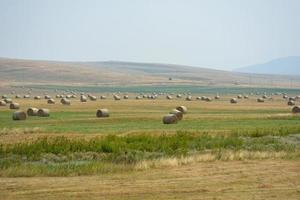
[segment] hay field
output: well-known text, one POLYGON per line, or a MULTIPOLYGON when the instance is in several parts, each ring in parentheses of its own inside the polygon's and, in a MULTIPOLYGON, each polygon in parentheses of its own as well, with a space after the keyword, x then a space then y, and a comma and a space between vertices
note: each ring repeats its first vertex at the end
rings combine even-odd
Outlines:
POLYGON ((145 99, 135 100, 136 94, 129 94, 130 99, 115 101, 111 95, 104 100, 80 102, 77 94, 77 99, 71 99, 71 106, 60 105, 60 99, 56 99, 56 104, 50 106, 45 99, 38 100, 28 99, 12 99, 19 104, 25 112, 28 107, 46 108, 50 109, 50 117, 29 117, 24 121, 12 121, 12 111, 7 107, 0 107, 0 193, 4 199, 27 199, 38 198, 55 199, 59 198, 66 199, 183 199, 281 199, 288 196, 292 199, 298 199, 300 192, 299 172, 300 166, 300 116, 291 113, 291 108, 281 95, 273 96, 273 100, 268 100, 264 103, 259 103, 255 100, 260 96, 251 95, 249 99, 241 99, 238 104, 230 104, 228 100, 236 94, 221 96, 220 100, 209 102, 194 99, 201 94, 193 94, 193 101, 185 101, 184 97, 180 99, 167 100, 164 95, 155 100, 145 99), (162 117, 174 108, 183 104, 188 108, 188 112, 178 124, 166 125, 162 123, 162 117), (96 111, 101 108, 107 108, 110 112, 110 118, 96 118, 96 111))

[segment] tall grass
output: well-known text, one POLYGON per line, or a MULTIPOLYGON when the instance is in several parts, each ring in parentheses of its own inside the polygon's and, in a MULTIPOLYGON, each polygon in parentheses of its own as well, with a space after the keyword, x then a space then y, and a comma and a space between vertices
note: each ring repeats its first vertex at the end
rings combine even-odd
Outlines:
POLYGON ((102 138, 93 138, 89 140, 69 139, 63 136, 52 138, 45 137, 29 143, 23 143, 3 145, 0 146, 0 155, 14 154, 15 155, 23 155, 33 159, 39 159, 42 154, 48 154, 65 155, 77 152, 94 152, 106 155, 106 158, 112 160, 123 157, 125 160, 129 157, 138 157, 142 155, 140 159, 147 155, 158 156, 182 156, 186 155, 190 152, 196 151, 215 150, 220 150, 225 149, 236 150, 245 149, 253 151, 258 150, 272 150, 279 151, 286 150, 290 151, 296 147, 290 145, 284 144, 278 139, 271 137, 258 137, 252 133, 242 136, 234 134, 228 136, 218 135, 214 136, 206 134, 191 134, 187 132, 178 132, 177 134, 171 135, 163 135, 157 136, 142 134, 144 135, 116 136, 112 135, 102 138), (250 138, 246 137, 250 134, 250 138))

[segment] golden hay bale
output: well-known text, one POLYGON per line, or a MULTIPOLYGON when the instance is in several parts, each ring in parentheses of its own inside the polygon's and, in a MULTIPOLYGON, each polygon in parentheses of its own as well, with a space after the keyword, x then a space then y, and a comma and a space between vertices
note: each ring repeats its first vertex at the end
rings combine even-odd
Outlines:
POLYGON ((192 101, 192 95, 191 97, 190 95, 186 97, 186 101, 192 101))
POLYGON ((23 111, 15 111, 13 114, 12 119, 15 120, 26 120, 27 116, 25 112, 23 111))
POLYGON ((181 94, 177 94, 176 98, 177 97, 178 98, 182 98, 182 95, 181 94))
POLYGON ((218 95, 214 97, 216 100, 220 99, 220 96, 218 95))
POLYGON ((300 106, 294 106, 292 110, 293 113, 300 113, 300 106))
POLYGON ((212 98, 208 97, 207 96, 204 100, 204 101, 211 102, 212 100, 212 98))
POLYGON ((244 95, 244 99, 249 99, 249 96, 248 95, 244 95))
POLYGON ((163 115, 163 120, 162 120, 164 124, 174 124, 178 123, 178 119, 176 115, 174 114, 168 114, 164 116, 163 115))
POLYGON ((178 119, 178 120, 182 120, 183 116, 183 113, 180 111, 176 109, 174 109, 170 111, 169 114, 175 114, 178 119))
POLYGON ((19 109, 20 107, 21 106, 17 103, 11 103, 10 105, 10 109, 19 109))
POLYGON ((100 95, 100 99, 106 99, 106 96, 102 95, 101 97, 100 95))
POLYGON ((25 95, 22 97, 26 99, 30 98, 30 95, 25 95))
POLYGON ((262 98, 258 98, 257 101, 257 102, 262 103, 266 101, 262 98))
POLYGON ((44 99, 51 99, 51 96, 50 95, 46 95, 45 94, 44 99))
POLYGON ((2 99, 5 99, 9 97, 6 95, 2 95, 2 99))
POLYGON ((184 114, 186 114, 188 111, 186 106, 180 106, 175 108, 177 109, 175 110, 178 110, 184 114))
POLYGON ((230 103, 234 104, 238 103, 237 99, 236 98, 232 98, 230 101, 230 103))
POLYGON ((42 98, 40 96, 36 96, 35 95, 34 100, 40 100, 42 98))
POLYGON ((241 94, 237 96, 238 99, 242 99, 243 98, 243 94, 242 96, 241 94))
POLYGON ((106 117, 109 117, 109 110, 107 109, 99 109, 98 111, 97 109, 96 116, 100 118, 106 117))
POLYGON ((171 100, 172 98, 172 96, 171 95, 167 95, 166 98, 166 99, 171 100))
POLYGON ((53 99, 48 99, 47 103, 50 104, 55 104, 55 100, 53 99))
POLYGON ((87 97, 83 95, 80 96, 80 101, 83 102, 87 102, 87 97))
POLYGON ((121 100, 121 97, 117 95, 115 95, 113 96, 114 100, 121 100))
POLYGON ((123 98, 125 99, 129 99, 129 96, 128 95, 124 95, 123 98))
POLYGON ((39 109, 37 113, 37 116, 42 117, 49 117, 50 115, 50 110, 49 109, 41 108, 43 109, 39 109))
POLYGON ((8 98, 4 99, 4 101, 8 104, 13 102, 12 99, 8 98))
POLYGON ((90 95, 89 98, 91 101, 96 101, 97 99, 97 97, 92 95, 90 95))
POLYGON ((287 106, 294 106, 295 105, 295 101, 289 100, 287 104, 289 105, 287 106))
POLYGON ((27 113, 28 116, 37 116, 38 110, 39 109, 35 108, 31 107, 32 108, 28 108, 27 113))
POLYGON ((136 100, 137 98, 138 100, 143 98, 140 96, 136 96, 136 100))
POLYGON ((65 105, 71 105, 70 99, 69 101, 67 98, 62 98, 61 101, 62 104, 65 105))
POLYGON ((17 99, 20 99, 22 97, 19 95, 15 95, 16 100, 17 99))
POLYGON ((0 100, 0 106, 6 106, 7 104, 4 100, 0 100))
POLYGON ((62 95, 57 94, 56 97, 57 98, 62 98, 62 95))

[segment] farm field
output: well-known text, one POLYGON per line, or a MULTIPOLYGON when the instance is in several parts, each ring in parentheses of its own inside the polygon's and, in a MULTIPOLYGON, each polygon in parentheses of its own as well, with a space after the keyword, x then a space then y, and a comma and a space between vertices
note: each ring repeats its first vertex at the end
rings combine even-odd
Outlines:
MULTIPOLYGON (((16 199, 41 198, 54 199, 59 197, 65 199, 102 199, 199 199, 203 198, 208 199, 281 199, 287 195, 296 200, 300 194, 299 170, 300 166, 300 116, 291 112, 292 108, 281 95, 274 95, 263 103, 258 103, 256 99, 262 95, 252 95, 247 99, 239 99, 237 104, 231 104, 229 100, 237 94, 221 95, 221 99, 208 102, 195 99, 204 94, 192 94, 194 100, 186 101, 184 96, 180 99, 173 95, 173 100, 167 100, 164 94, 155 99, 134 99, 138 94, 129 92, 129 99, 113 100, 113 95, 105 93, 108 99, 94 101, 80 102, 79 97, 70 100, 72 105, 62 105, 59 98, 54 98, 57 102, 51 106, 45 99, 13 99, 25 111, 30 107, 50 109, 50 117, 29 116, 26 120, 14 121, 9 106, 0 107, 0 192, 4 199, 16 199), (177 124, 162 124, 162 117, 176 107, 185 105, 189 110, 177 124), (102 108, 108 108, 111 115, 107 118, 96 118, 96 110, 102 108)), ((94 93, 98 97, 104 94, 94 93)), ((205 94, 213 98, 213 94, 205 94)))

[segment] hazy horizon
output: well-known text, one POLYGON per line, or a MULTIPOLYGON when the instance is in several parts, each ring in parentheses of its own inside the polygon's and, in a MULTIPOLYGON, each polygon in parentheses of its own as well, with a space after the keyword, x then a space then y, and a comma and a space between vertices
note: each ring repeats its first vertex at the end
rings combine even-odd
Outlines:
POLYGON ((257 0, 241 1, 236 0, 228 1, 215 0, 205 1, 190 0, 186 1, 180 0, 151 1, 141 0, 123 1, 119 0, 105 1, 95 1, 47 0, 43 1, 33 0, 24 1, 10 0, 1 0, 0 5, 0 16, 1 30, 0 44, 0 57, 42 60, 73 61, 121 61, 178 64, 227 70, 240 67, 267 62, 273 59, 290 56, 300 56, 299 37, 300 33, 299 18, 300 1, 294 0, 269 0, 261 1, 257 0))

